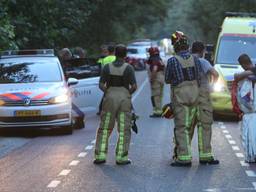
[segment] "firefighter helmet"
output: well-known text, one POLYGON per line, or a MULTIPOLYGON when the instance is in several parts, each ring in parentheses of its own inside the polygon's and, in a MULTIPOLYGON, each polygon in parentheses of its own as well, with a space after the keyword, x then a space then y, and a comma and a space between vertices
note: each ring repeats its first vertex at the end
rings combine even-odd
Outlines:
POLYGON ((159 47, 151 47, 151 49, 150 47, 148 51, 151 56, 154 55, 156 55, 160 53, 159 49, 157 48, 159 47))
POLYGON ((164 105, 162 109, 162 117, 164 117, 168 119, 170 119, 174 117, 173 110, 173 108, 172 103, 170 103, 165 105, 164 105))
POLYGON ((172 42, 172 44, 176 53, 180 51, 181 50, 185 50, 183 49, 187 50, 189 48, 188 39, 186 35, 182 32, 180 31, 176 31, 176 32, 172 34, 171 38, 172 42))
POLYGON ((188 39, 186 35, 182 32, 180 31, 175 31, 177 32, 173 33, 171 37, 172 43, 173 46, 176 47, 183 45, 188 45, 188 39))

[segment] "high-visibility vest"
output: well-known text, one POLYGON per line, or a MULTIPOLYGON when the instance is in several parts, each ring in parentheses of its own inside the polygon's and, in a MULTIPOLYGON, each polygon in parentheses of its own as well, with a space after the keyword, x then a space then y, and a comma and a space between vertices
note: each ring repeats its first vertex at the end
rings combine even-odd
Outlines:
POLYGON ((98 61, 102 66, 102 67, 106 65, 115 61, 116 60, 116 56, 112 55, 110 55, 106 57, 101 59, 98 61))

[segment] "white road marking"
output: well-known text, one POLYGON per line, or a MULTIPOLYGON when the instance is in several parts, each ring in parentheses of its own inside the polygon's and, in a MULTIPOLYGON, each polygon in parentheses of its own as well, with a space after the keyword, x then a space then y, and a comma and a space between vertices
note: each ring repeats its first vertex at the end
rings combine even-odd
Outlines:
POLYGON ((91 143, 91 144, 95 144, 96 143, 96 139, 94 139, 91 143))
POLYGON ((85 150, 92 150, 93 149, 93 145, 90 145, 86 146, 85 150))
POLYGON ((244 158, 244 157, 243 153, 236 153, 236 156, 239 158, 244 158))
POLYGON ((224 125, 224 123, 222 122, 218 122, 219 125, 224 125))
POLYGON ((253 184, 255 191, 256 189, 256 182, 252 182, 252 186, 253 184))
POLYGON ((52 181, 51 181, 47 187, 50 188, 55 188, 62 182, 58 180, 54 180, 52 181))
POLYGON ((226 129, 226 126, 225 125, 221 125, 220 128, 222 129, 226 129))
POLYGON ((237 143, 233 140, 228 140, 228 141, 231 145, 235 145, 237 143))
POLYGON ((66 169, 62 170, 59 174, 59 176, 66 176, 72 171, 69 169, 66 169))
POLYGON ((79 164, 81 162, 77 160, 72 160, 74 161, 70 162, 69 166, 75 166, 79 164))
POLYGON ((216 192, 218 190, 216 189, 206 189, 202 191, 209 192, 216 192))
POLYGON ((232 146, 232 149, 235 151, 239 151, 241 149, 237 146, 232 146))
POLYGON ((228 139, 232 139, 232 136, 230 135, 226 135, 224 136, 228 139))
POLYGON ((229 132, 230 131, 226 130, 221 131, 225 134, 229 134, 229 132))
POLYGON ((245 171, 248 177, 256 177, 256 173, 254 171, 250 170, 247 170, 245 171))
POLYGON ((141 92, 144 88, 147 82, 148 82, 148 78, 146 78, 140 87, 136 92, 132 98, 132 101, 133 103, 136 98, 141 92))
POLYGON ((77 156, 80 157, 84 157, 88 154, 86 152, 82 152, 77 156))
POLYGON ((244 161, 240 161, 241 166, 245 167, 249 167, 249 164, 244 161))

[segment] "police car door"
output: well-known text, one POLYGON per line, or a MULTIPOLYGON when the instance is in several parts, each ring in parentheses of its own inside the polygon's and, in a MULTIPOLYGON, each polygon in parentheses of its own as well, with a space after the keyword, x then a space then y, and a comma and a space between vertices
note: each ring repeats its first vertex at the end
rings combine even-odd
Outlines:
POLYGON ((86 58, 88 59, 75 59, 71 60, 69 68, 66 68, 66 74, 68 77, 72 77, 78 79, 79 83, 76 85, 71 87, 72 103, 72 113, 74 117, 76 117, 83 116, 86 112, 99 110, 98 109, 100 102, 103 95, 102 91, 98 88, 99 84, 100 67, 97 63, 95 59, 90 59, 86 58))

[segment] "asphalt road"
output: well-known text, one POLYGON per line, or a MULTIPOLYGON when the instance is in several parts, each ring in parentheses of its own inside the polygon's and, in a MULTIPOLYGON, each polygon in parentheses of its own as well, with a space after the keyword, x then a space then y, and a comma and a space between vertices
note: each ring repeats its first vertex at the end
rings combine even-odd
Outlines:
MULTIPOLYGON (((93 164, 93 148, 96 130, 99 123, 99 117, 95 115, 96 111, 86 114, 86 124, 84 129, 74 131, 73 135, 62 135, 50 130, 25 130, 5 131, 1 130, 0 145, 0 192, 95 192, 145 192, 220 192, 255 191, 256 183, 256 166, 243 163, 243 151, 240 142, 240 130, 237 122, 215 122, 213 126, 213 147, 215 155, 220 161, 220 165, 210 166, 203 166, 198 164, 197 138, 195 137, 193 143, 193 166, 190 168, 174 168, 169 165, 172 157, 172 152, 173 122, 165 119, 153 119, 149 118, 152 109, 150 101, 150 90, 145 71, 136 74, 140 86, 133 98, 133 102, 136 112, 140 117, 138 121, 139 133, 138 135, 133 134, 130 152, 131 165, 123 166, 119 166, 115 165, 115 145, 117 138, 116 132, 112 135, 109 145, 109 155, 106 164, 98 166, 93 164)), ((166 85, 164 99, 167 104, 170 97, 168 88, 166 85)))

